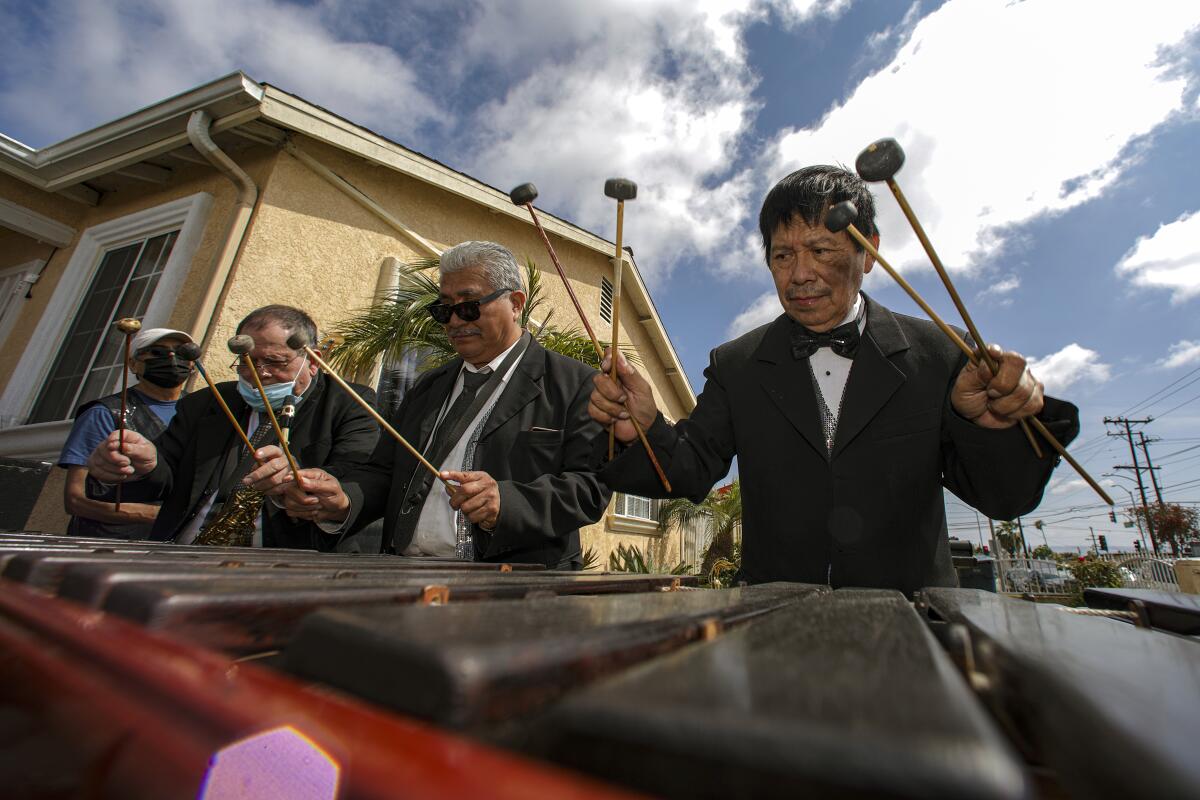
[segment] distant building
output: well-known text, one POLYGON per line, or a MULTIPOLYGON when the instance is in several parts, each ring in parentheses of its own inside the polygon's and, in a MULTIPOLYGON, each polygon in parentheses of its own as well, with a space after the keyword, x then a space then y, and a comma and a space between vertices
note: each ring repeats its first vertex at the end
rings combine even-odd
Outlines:
MULTIPOLYGON (((286 92, 235 73, 49 147, 35 150, 0 134, 0 370, 0 459, 54 460, 78 404, 119 388, 121 354, 111 323, 116 317, 142 317, 145 324, 189 330, 202 342, 206 362, 217 379, 232 379, 224 342, 247 310, 275 301, 309 309, 322 327, 331 327, 395 283, 397 267, 468 239, 492 239, 549 270, 550 262, 526 211, 496 189, 286 92)), ((622 341, 636 346, 664 413, 676 420, 689 414, 696 399, 632 257, 629 253, 623 283, 622 341)), ((540 215, 599 337, 611 340, 612 243, 561 218, 540 215)), ((681 561, 682 538, 658 531, 651 501, 618 495, 603 521, 583 530, 583 542, 605 559, 618 542, 636 545, 660 563, 681 561)), ((34 530, 65 531, 60 470, 53 470, 23 526, 34 530)), ((552 271, 542 283, 557 321, 576 317, 560 281, 552 271)))

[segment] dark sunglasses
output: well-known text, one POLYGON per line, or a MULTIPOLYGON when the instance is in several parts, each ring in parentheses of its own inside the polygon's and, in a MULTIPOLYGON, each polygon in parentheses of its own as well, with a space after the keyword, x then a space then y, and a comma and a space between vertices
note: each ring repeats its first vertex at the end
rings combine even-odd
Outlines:
POLYGON ((165 358, 173 356, 179 358, 179 348, 174 348, 158 345, 153 345, 139 351, 137 355, 155 359, 165 358))
POLYGON ((464 301, 454 304, 446 304, 438 302, 427 305, 426 309, 434 320, 440 324, 448 324, 452 315, 457 315, 463 322, 470 322, 478 320, 481 314, 481 305, 488 303, 498 298, 503 294, 515 290, 508 288, 502 288, 486 296, 475 300, 464 301))

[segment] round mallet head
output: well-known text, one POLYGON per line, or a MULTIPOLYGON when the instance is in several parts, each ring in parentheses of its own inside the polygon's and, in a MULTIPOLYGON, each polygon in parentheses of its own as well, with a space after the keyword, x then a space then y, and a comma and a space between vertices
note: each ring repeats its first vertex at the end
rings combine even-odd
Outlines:
POLYGON ((230 338, 227 343, 228 349, 236 355, 241 356, 250 353, 254 347, 254 340, 248 335, 242 334, 230 338))
POLYGON ((851 201, 847 200, 832 206, 826 213, 824 223, 826 228, 830 231, 836 233, 844 230, 858 218, 858 211, 856 207, 851 201))
POLYGON ((884 138, 873 143, 863 150, 858 156, 855 163, 856 171, 863 180, 870 182, 878 182, 890 180, 901 168, 905 161, 905 154, 899 143, 894 138, 884 138))
POLYGON ((637 195, 637 186, 635 182, 631 180, 622 178, 611 178, 605 181, 604 191, 605 195, 616 200, 622 201, 635 199, 637 195))
POLYGON ((195 362, 199 360, 201 355, 201 350, 198 344, 192 343, 186 343, 176 348, 176 355, 183 360, 191 362, 195 362))
POLYGON ((509 195, 513 203, 519 206, 530 204, 538 197, 538 192, 536 186, 531 183, 525 183, 518 186, 511 191, 509 195))
POLYGON ((123 318, 116 321, 115 325, 120 332, 128 336, 136 334, 141 329, 142 325, 140 321, 134 318, 123 318))
POLYGON ((289 336, 286 343, 289 348, 297 351, 301 350, 310 344, 307 336, 302 331, 296 331, 289 336))

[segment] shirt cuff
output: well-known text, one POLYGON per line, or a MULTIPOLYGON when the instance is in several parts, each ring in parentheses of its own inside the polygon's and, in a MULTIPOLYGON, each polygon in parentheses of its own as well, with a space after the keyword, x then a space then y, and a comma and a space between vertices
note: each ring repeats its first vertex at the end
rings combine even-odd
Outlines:
POLYGON ((347 515, 345 519, 341 521, 314 521, 314 524, 323 532, 329 534, 343 533, 353 515, 353 507, 351 502, 347 509, 347 515))

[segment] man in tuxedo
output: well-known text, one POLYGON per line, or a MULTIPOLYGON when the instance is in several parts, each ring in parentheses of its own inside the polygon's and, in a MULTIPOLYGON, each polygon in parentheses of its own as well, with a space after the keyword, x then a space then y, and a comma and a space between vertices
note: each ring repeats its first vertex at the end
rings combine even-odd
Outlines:
POLYGON ((341 476, 321 470, 303 470, 301 488, 280 474, 274 490, 291 514, 316 521, 326 531, 352 533, 383 516, 383 552, 477 560, 538 563, 563 569, 582 566, 578 527, 600 519, 611 495, 589 468, 592 438, 601 430, 587 415, 593 369, 579 362, 543 349, 519 324, 526 299, 521 273, 510 251, 495 243, 471 241, 452 247, 440 256, 440 299, 428 308, 434 320, 443 325, 458 358, 425 374, 406 394, 391 423, 439 469, 442 477, 458 486, 452 494, 395 441, 384 436, 368 463, 341 476))
MULTIPOLYGON (((689 419, 672 426, 657 412, 648 383, 618 355, 618 383, 602 373, 596 377, 589 412, 600 424, 616 423, 618 439, 627 444, 636 437, 629 413, 640 421, 677 494, 698 501, 727 473, 736 454, 743 497, 742 579, 751 582, 782 580, 915 591, 923 586, 957 586, 948 547, 943 487, 991 518, 1010 519, 1036 508, 1058 458, 1037 458, 1017 426, 1019 420, 1036 414, 1065 445, 1078 433, 1077 408, 1046 396, 1021 355, 993 347, 999 370, 993 375, 984 364, 974 368, 932 322, 895 313, 859 292, 873 261, 844 231, 834 234, 823 227, 824 214, 834 204, 851 199, 860 211, 855 226, 878 245, 873 196, 857 175, 833 166, 803 168, 780 181, 765 198, 759 220, 766 258, 784 313, 769 323, 715 349, 705 372, 706 384, 689 419)), ((650 497, 663 492, 642 448, 635 445, 601 468, 601 477, 612 489, 650 497)))
MULTIPOLYGON (((255 446, 258 463, 251 456, 208 389, 193 392, 178 402, 175 416, 155 447, 147 438, 126 431, 124 454, 118 451, 116 433, 94 450, 88 461, 89 473, 105 482, 137 481, 163 502, 150 538, 181 543, 332 549, 340 537, 327 535, 305 520, 290 518, 277 500, 264 501, 262 493, 252 489, 290 472, 249 371, 239 361, 230 366, 238 371, 238 381, 217 384, 217 388, 255 446)), ((238 324, 237 333, 250 335, 256 344, 250 354, 276 414, 290 397, 296 401, 289 446, 299 465, 322 468, 327 474, 342 475, 366 461, 378 441, 379 429, 373 419, 339 388, 326 380, 304 352, 287 347, 288 338, 298 330, 317 342, 317 327, 307 312, 287 306, 271 305, 254 310, 238 324)))

